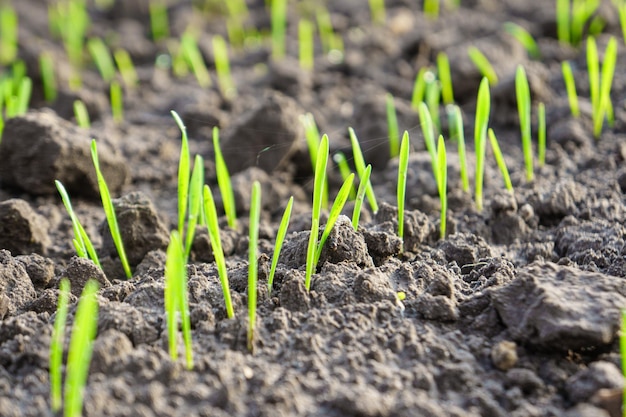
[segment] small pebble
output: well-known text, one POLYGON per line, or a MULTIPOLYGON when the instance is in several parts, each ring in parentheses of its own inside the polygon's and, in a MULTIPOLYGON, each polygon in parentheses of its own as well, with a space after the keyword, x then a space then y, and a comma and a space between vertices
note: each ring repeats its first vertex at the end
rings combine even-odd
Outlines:
POLYGON ((516 343, 511 341, 505 341, 507 340, 499 342, 492 350, 491 353, 491 358, 494 365, 499 369, 505 371, 510 369, 515 366, 518 360, 518 356, 516 350, 516 343))

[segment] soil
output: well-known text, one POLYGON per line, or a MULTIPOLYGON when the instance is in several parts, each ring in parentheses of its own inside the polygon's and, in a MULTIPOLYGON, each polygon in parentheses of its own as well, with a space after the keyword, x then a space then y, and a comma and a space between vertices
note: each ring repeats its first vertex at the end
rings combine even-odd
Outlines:
MULTIPOLYGON (((300 71, 297 56, 297 13, 306 13, 306 2, 291 6, 286 59, 274 63, 267 43, 231 51, 231 67, 237 88, 235 98, 225 97, 216 85, 201 89, 192 75, 176 78, 167 66, 168 43, 151 41, 147 0, 119 1, 108 11, 91 6, 91 34, 130 51, 141 83, 125 91, 124 122, 115 124, 108 109, 107 87, 91 63, 83 71, 83 88, 76 92, 67 87, 69 65, 60 41, 49 38, 45 3, 33 0, 13 1, 20 17, 19 51, 34 82, 32 109, 24 116, 6 121, 0 151, 0 416, 50 416, 48 354, 61 276, 72 282, 70 326, 80 291, 89 277, 100 281, 98 331, 85 394, 84 416, 595 416, 619 417, 622 386, 619 349, 620 308, 626 307, 625 204, 626 164, 626 54, 619 57, 612 93, 616 119, 597 140, 592 136, 585 47, 566 47, 557 42, 553 1, 463 1, 459 11, 444 10, 437 21, 423 17, 417 1, 387 0, 387 23, 373 26, 364 0, 327 1, 334 27, 344 40, 345 54, 324 54, 316 44, 315 72, 300 71), (204 157, 207 183, 217 192, 211 136, 213 126, 220 126, 223 151, 232 175, 240 221, 237 230, 221 227, 236 317, 228 320, 206 230, 199 228, 188 270, 194 361, 193 371, 168 357, 163 298, 165 249, 177 218, 177 174, 181 135, 169 111, 178 111, 189 130, 191 151, 204 157), (513 179, 514 195, 506 191, 490 150, 485 181, 485 208, 478 212, 470 194, 461 190, 454 142, 449 141, 448 235, 439 240, 439 200, 417 116, 410 103, 414 77, 420 67, 433 64, 439 51, 449 54, 456 100, 465 114, 469 164, 473 166, 473 116, 480 75, 465 53, 472 44, 484 51, 501 80, 492 90, 491 126, 497 134, 513 179), (349 150, 348 126, 354 127, 368 162, 373 164, 372 180, 382 208, 375 215, 366 207, 357 231, 341 216, 326 245, 308 293, 304 286, 304 270, 311 215, 312 172, 299 116, 312 111, 322 133, 329 133, 332 153, 349 150), (534 104, 546 103, 548 132, 547 161, 529 184, 525 179, 513 78, 518 63, 527 69, 534 104), (400 126, 412 135, 404 250, 396 233, 396 159, 389 159, 384 93, 394 94, 400 126), (253 180, 262 184, 263 211, 260 231, 258 319, 254 353, 246 349, 247 303, 247 213, 253 180), (126 280, 107 230, 89 152, 90 138, 97 138, 102 168, 113 196, 134 276, 126 280), (74 254, 71 223, 53 184, 61 179, 103 262, 103 270, 74 254), (294 211, 271 295, 266 284, 278 224, 290 195, 295 197, 294 211), (53 55, 58 70, 59 95, 53 103, 45 103, 36 59, 43 50, 53 55), (559 63, 571 60, 583 112, 578 120, 570 115, 559 63), (501 26, 508 20, 526 27, 538 42, 542 56, 534 61, 501 26), (78 97, 86 103, 93 124, 89 130, 76 127, 71 105, 78 97)), ((177 39, 192 21, 200 34, 199 46, 215 78, 211 34, 227 35, 222 15, 198 17, 187 0, 168 4, 172 36, 177 39)), ((617 16, 611 1, 603 1, 598 13, 607 23, 603 33, 596 37, 602 52, 611 34, 624 46, 617 16)), ((262 0, 249 2, 248 24, 267 32, 270 18, 262 0)), ((337 191, 342 179, 334 165, 330 171, 331 196, 337 191)))

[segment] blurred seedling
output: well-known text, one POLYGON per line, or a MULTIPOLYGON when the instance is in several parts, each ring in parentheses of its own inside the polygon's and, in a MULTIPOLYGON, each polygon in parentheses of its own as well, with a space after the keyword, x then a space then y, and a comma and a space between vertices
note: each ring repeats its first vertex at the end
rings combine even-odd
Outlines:
POLYGON ((270 271, 268 279, 268 295, 270 295, 273 287, 273 282, 279 258, 283 243, 288 230, 289 223, 293 205, 294 199, 292 195, 289 200, 284 212, 278 229, 276 238, 274 246, 274 251, 271 264, 270 271))
POLYGON ((578 118, 580 114, 578 99, 574 77, 571 65, 569 61, 562 61, 562 72, 567 94, 570 110, 573 117, 578 118))
POLYGON ((225 41, 220 35, 215 35, 212 39, 214 56, 219 88, 223 96, 227 99, 233 99, 237 94, 237 90, 231 74, 228 53, 228 49, 225 41))
POLYGON ((541 168, 545 165, 546 145, 546 120, 545 105, 541 101, 538 105, 538 163, 541 168))
POLYGON ((372 23, 381 25, 385 23, 386 19, 385 3, 384 0, 369 0, 369 6, 371 18, 372 23))
MULTIPOLYGON (((356 169, 358 175, 361 180, 364 178, 364 173, 366 168, 364 159, 359 142, 359 141, 353 128, 349 127, 349 135, 353 152, 353 156, 356 169)), ((368 200, 371 209, 374 214, 377 213, 379 208, 377 202, 371 182, 368 177, 368 179, 364 185, 365 189, 365 194, 368 200)))
POLYGON ((454 103, 454 98, 453 89, 450 66, 448 57, 445 53, 441 52, 437 55, 437 62, 438 76, 440 81, 441 87, 441 97, 444 105, 449 105, 454 103))
POLYGON ((236 230, 237 224, 237 218, 235 200, 229 172, 220 147, 219 140, 219 128, 215 127, 213 129, 213 143, 215 158, 215 163, 217 180, 221 195, 223 204, 229 227, 236 230))
MULTIPOLYGON (((320 143, 320 134, 316 123, 314 117, 311 113, 307 113, 304 115, 300 116, 300 120, 304 127, 305 131, 305 137, 311 161, 312 169, 315 170, 317 163, 318 150, 320 143)), ((328 184, 324 183, 322 186, 322 193, 321 200, 322 208, 328 208, 328 184)))
POLYGON ((504 30, 512 36, 524 47, 528 54, 532 59, 541 59, 541 53, 539 48, 535 40, 531 34, 523 27, 515 23, 511 22, 505 22, 503 26, 504 30))
POLYGON ((115 123, 122 123, 124 119, 123 108, 123 93, 121 85, 117 81, 113 81, 110 85, 110 101, 112 116, 115 123))
POLYGON ((165 0, 150 0, 149 5, 150 25, 153 41, 158 42, 169 37, 170 36, 168 12, 165 0))
POLYGON ((357 191, 357 195, 354 203, 352 219, 352 224, 354 231, 358 230, 359 221, 360 217, 362 204, 364 200, 371 173, 372 168, 370 164, 368 164, 359 180, 359 186, 357 191))
POLYGON ((0 65, 7 66, 11 64, 16 60, 18 52, 18 25, 19 25, 17 13, 10 3, 0 6, 0 65))
POLYGON ((261 204, 261 187, 259 181, 254 181, 251 194, 251 204, 249 216, 249 237, 248 260, 248 314, 247 347, 249 352, 253 352, 254 344, 254 332, 256 324, 257 292, 258 268, 258 258, 257 260, 259 227, 261 204))
MULTIPOLYGON (((343 152, 338 152, 333 155, 333 160, 337 165, 343 180, 344 181, 349 177, 352 172, 347 160, 343 152)), ((350 191, 349 199, 354 200, 356 197, 356 192, 354 186, 353 186, 350 191)))
POLYGON ((505 162, 504 157, 499 146, 496 136, 492 128, 488 128, 488 135, 489 139, 496 162, 501 172, 507 191, 512 193, 514 192, 512 184, 510 178, 509 172, 505 162))
POLYGON ((387 93, 386 96, 386 113, 387 117, 388 137, 390 149, 390 157, 393 158, 398 156, 400 147, 400 140, 398 123, 396 109, 394 102, 394 98, 391 94, 387 93))
POLYGON ((90 38, 87 42, 87 47, 98 70, 102 78, 106 83, 110 83, 115 78, 115 66, 110 51, 101 38, 90 38))
POLYGON ((617 58, 617 40, 612 36, 606 46, 600 74, 600 61, 598 57, 597 44, 592 36, 587 39, 587 61, 589 81, 589 85, 592 107, 593 133, 596 140, 600 137, 605 117, 608 121, 609 126, 614 126, 614 113, 610 95, 617 58))
POLYGON ((470 58, 475 65, 478 69, 482 76, 487 78, 490 85, 494 86, 499 82, 498 77, 493 67, 487 58, 478 48, 472 46, 468 48, 468 54, 470 58))
POLYGON ((48 103, 52 102, 56 99, 57 95, 57 83, 55 75, 54 64, 52 56, 48 53, 45 52, 40 55, 39 60, 40 71, 43 87, 44 98, 48 103))
POLYGON ((409 154, 409 135, 406 130, 403 135, 400 147, 398 169, 397 192, 398 223, 398 235, 404 243, 404 219, 405 201, 409 154))
POLYGON ((299 57, 300 67, 306 71, 312 71, 314 68, 314 36, 315 26, 309 19, 300 19, 298 26, 299 57))
POLYGON ((449 117, 450 134, 450 138, 457 141, 460 175, 463 192, 469 192, 470 190, 467 166, 464 131, 462 113, 460 107, 453 105, 448 113, 449 117))
POLYGON ((77 125, 82 128, 88 129, 91 127, 89 114, 86 106, 83 101, 79 100, 75 100, 73 104, 74 115, 77 125))
POLYGON ((115 50, 114 54, 114 58, 121 77, 127 89, 132 89, 136 87, 138 83, 138 77, 133 63, 131 58, 129 54, 126 50, 120 48, 115 50))
POLYGON ((187 64, 191 69, 198 83, 201 88, 207 88, 212 84, 210 75, 205 63, 201 52, 197 44, 196 38, 190 32, 186 32, 181 36, 180 46, 184 58, 187 64))
POLYGON ((521 134, 526 176, 527 183, 533 181, 533 156, 531 132, 531 104, 529 83, 523 66, 518 65, 516 72, 515 82, 517 103, 521 134))

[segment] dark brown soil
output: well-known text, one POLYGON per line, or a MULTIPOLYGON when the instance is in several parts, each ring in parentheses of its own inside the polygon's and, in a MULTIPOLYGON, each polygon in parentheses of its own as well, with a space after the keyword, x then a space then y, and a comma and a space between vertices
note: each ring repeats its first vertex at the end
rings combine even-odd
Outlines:
MULTIPOLYGON (((88 277, 100 281, 98 331, 85 396, 84 416, 568 416, 619 417, 622 379, 618 341, 620 308, 626 307, 625 191, 626 187, 626 61, 619 22, 611 1, 604 0, 599 13, 608 23, 597 41, 602 52, 610 34, 618 37, 621 52, 611 93, 617 121, 596 140, 592 137, 585 49, 561 46, 555 38, 554 1, 464 1, 460 11, 445 11, 437 21, 425 18, 413 0, 387 1, 387 24, 372 26, 366 1, 327 1, 335 28, 345 41, 345 56, 328 58, 317 45, 314 73, 300 70, 297 59, 297 13, 292 4, 286 60, 272 63, 268 45, 231 51, 231 66, 239 95, 226 100, 216 85, 202 90, 191 75, 176 79, 169 69, 155 66, 155 57, 168 52, 166 43, 151 42, 147 0, 119 1, 108 12, 91 8, 91 34, 130 51, 140 78, 139 87, 125 92, 125 121, 116 125, 108 108, 107 88, 92 65, 85 68, 83 89, 75 93, 67 88, 67 58, 60 42, 49 38, 43 1, 13 1, 20 17, 20 53, 35 84, 31 112, 6 122, 0 153, 0 416, 50 416, 48 354, 61 276, 72 281, 71 322, 78 296, 88 277), (169 111, 176 110, 189 128, 191 152, 205 157, 206 181, 218 196, 210 131, 220 126, 224 155, 231 170, 240 222, 238 230, 221 228, 236 316, 228 320, 206 231, 199 229, 188 270, 194 370, 169 360, 163 298, 165 249, 177 218, 177 179, 180 133, 169 111), (450 57, 456 99, 464 111, 469 163, 473 166, 473 118, 480 75, 465 53, 471 44, 480 48, 494 65, 501 81, 492 91, 491 126, 498 135, 516 191, 508 194, 489 150, 485 184, 485 209, 477 212, 471 195, 461 191, 454 143, 450 141, 448 235, 439 240, 438 195, 416 113, 410 105, 414 77, 419 67, 433 64, 439 51, 450 57), (311 213, 312 172, 299 116, 312 111, 322 132, 329 134, 332 153, 349 149, 348 126, 355 128, 367 161, 374 165, 372 180, 382 207, 378 213, 364 212, 358 232, 341 216, 328 241, 308 293, 303 283, 311 213), (523 64, 529 76, 533 104, 546 103, 548 127, 547 159, 530 184, 525 179, 513 80, 517 64, 523 64), (253 355, 246 349, 247 303, 247 221, 251 184, 257 179, 263 186, 257 338, 253 355), (389 160, 384 93, 394 94, 401 129, 411 133, 411 149, 404 254, 396 231, 396 160, 389 160), (106 226, 89 151, 90 138, 97 138, 103 172, 117 201, 118 215, 134 275, 126 281, 106 226), (53 185, 61 179, 103 262, 103 271, 87 260, 74 257, 71 222, 53 185), (266 284, 278 223, 290 195, 295 197, 294 212, 271 296, 266 284), (53 103, 44 102, 36 58, 43 49, 54 55, 60 80, 59 98, 53 103), (575 120, 569 112, 559 63, 567 58, 573 65, 583 115, 575 120), (508 20, 524 25, 538 41, 543 57, 534 61, 501 27, 508 20), (76 97, 86 102, 93 123, 90 131, 76 127, 71 106, 76 97)), ((215 78, 211 35, 227 33, 222 16, 209 16, 194 22, 202 33, 199 45, 215 78)), ((189 1, 168 2, 173 37, 179 37, 193 18, 189 1)), ((250 2, 249 24, 268 30, 269 16, 261 1, 250 2)), ((331 196, 337 192, 341 180, 336 166, 331 168, 331 196)))

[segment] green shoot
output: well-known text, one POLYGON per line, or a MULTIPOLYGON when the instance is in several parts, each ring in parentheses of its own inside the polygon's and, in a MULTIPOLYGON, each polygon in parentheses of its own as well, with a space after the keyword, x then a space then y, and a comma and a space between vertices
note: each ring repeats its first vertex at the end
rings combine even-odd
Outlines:
POLYGON ((411 103, 411 107, 416 110, 417 110, 419 103, 425 101, 426 80, 429 76, 427 74, 433 75, 426 67, 422 67, 418 72, 416 76, 413 88, 411 103))
POLYGON ((354 174, 351 174, 344 182, 337 195, 331 208, 327 222, 325 226, 321 237, 317 246, 314 264, 317 265, 323 249, 323 247, 343 208, 349 196, 350 190, 352 189, 354 178, 354 174))
POLYGON ((120 48, 115 50, 114 54, 114 58, 120 73, 120 75, 127 89, 132 89, 136 87, 138 83, 138 77, 134 66, 131 58, 129 54, 126 50, 120 48))
POLYGON ((68 354, 64 401, 65 405, 64 416, 69 417, 78 417, 82 415, 83 397, 83 392, 87 379, 92 354, 93 342, 97 333, 98 304, 97 299, 98 283, 94 280, 89 280, 86 284, 81 295, 76 312, 70 342, 68 354))
MULTIPOLYGON (((317 158, 317 153, 320 143, 320 134, 313 115, 310 112, 300 117, 300 120, 304 127, 305 131, 305 136, 311 160, 312 169, 315 170, 317 158)), ((322 197, 322 207, 325 208, 328 206, 328 184, 325 182, 322 197)))
POLYGON ((218 218, 212 193, 208 185, 204 185, 204 208, 208 229, 210 241, 216 264, 218 268, 218 273, 223 293, 227 315, 228 318, 234 318, 234 313, 230 293, 226 264, 220 238, 219 229, 218 218))
POLYGON ((409 149, 409 135, 407 131, 404 131, 400 149, 398 170, 397 193, 398 221, 398 235, 403 241, 404 233, 404 213, 405 205, 406 185, 408 169, 409 149))
MULTIPOLYGON (((594 14, 600 4, 600 0, 589 0, 583 1, 579 0, 577 1, 573 1, 571 5, 571 12, 570 41, 572 45, 577 45, 583 40, 583 32, 586 24, 594 14)), ((597 26, 598 21, 594 22, 592 21, 589 28, 589 34, 591 35, 594 29, 593 26, 597 26)))
POLYGON ((377 24, 384 24, 386 19, 385 4, 384 0, 369 0, 369 4, 371 19, 372 23, 377 24))
POLYGON ((527 182, 533 181, 533 155, 531 133, 531 110, 530 91, 527 77, 523 66, 519 65, 517 68, 515 81, 517 102, 518 111, 520 122, 523 152, 524 156, 527 182))
POLYGON ((441 130, 441 126, 439 114, 439 107, 441 99, 441 87, 440 82, 433 77, 431 82, 427 77, 426 82, 425 101, 428 107, 432 120, 434 127, 439 131, 441 130))
POLYGON ((440 238, 445 239, 446 229, 447 196, 447 160, 445 144, 443 136, 439 135, 437 150, 436 179, 437 186, 440 199, 440 238))
POLYGON ((111 108, 113 120, 117 123, 122 123, 124 119, 123 110, 123 94, 121 86, 117 81, 113 81, 110 86, 110 98, 111 108))
MULTIPOLYGON (((611 37, 608 43, 605 51, 601 74, 598 80, 599 86, 594 83, 594 86, 600 90, 596 92, 596 100, 595 104, 592 96, 592 110, 594 130, 594 136, 599 139, 602 129, 605 113, 609 123, 609 127, 614 125, 614 118, 613 107, 611 101, 610 94, 617 58, 617 42, 615 38, 611 37)), ((592 75, 590 70, 589 74, 591 87, 591 79, 592 75)), ((593 40, 593 38, 588 38, 588 42, 593 40)))
POLYGON ((531 34, 527 30, 521 26, 512 22, 505 22, 503 26, 504 30, 516 39, 526 50, 529 56, 533 59, 540 59, 541 55, 540 50, 535 40, 531 34))
POLYGON ((319 7, 316 12, 316 18, 323 51, 331 58, 341 60, 343 56, 343 41, 340 35, 336 34, 334 31, 330 15, 327 9, 323 7, 319 7))
POLYGON ((166 3, 164 0, 151 0, 149 4, 150 25, 153 39, 156 42, 169 37, 169 21, 166 3))
POLYGON ((570 23, 570 0, 556 0, 556 12, 557 34, 558 40, 563 44, 571 44, 570 23))
MULTIPOLYGON (((358 139, 354 130, 350 126, 349 133, 353 154, 354 161, 358 176, 362 179, 366 168, 365 166, 365 162, 358 139)), ((372 185, 368 177, 368 180, 365 185, 365 192, 371 209, 375 215, 378 211, 378 206, 372 185)))
POLYGON ((299 56, 300 67, 305 71, 312 71, 314 67, 314 34, 315 28, 312 22, 306 19, 300 19, 298 26, 299 56))
POLYGON ((24 114, 27 112, 32 92, 32 81, 30 77, 24 77, 19 84, 17 96, 16 107, 16 111, 15 116, 24 114))
POLYGON ((4 4, 0 9, 0 65, 9 65, 17 58, 18 48, 18 16, 14 9, 11 5, 4 4))
MULTIPOLYGON (((338 167, 343 180, 344 181, 349 177, 352 172, 349 166, 346 158, 343 152, 338 152, 333 155, 333 159, 335 163, 336 163, 338 167)), ((349 199, 354 200, 356 197, 356 192, 353 186, 350 191, 349 199)))
POLYGON ((279 257, 285 237, 287 233, 292 209, 294 200, 292 195, 289 200, 282 217, 281 222, 277 234, 274 246, 274 251, 269 275, 268 280, 268 295, 271 295, 273 285, 273 281, 275 274, 278 262, 279 257))
POLYGON ((359 222, 363 200, 364 200, 372 169, 369 163, 360 178, 359 181, 359 186, 357 192, 357 196, 355 200, 353 211, 352 220, 352 225, 355 231, 358 229, 359 222))
POLYGON ((89 129, 90 127, 90 119, 88 111, 83 101, 79 100, 75 100, 73 104, 74 114, 77 125, 82 128, 89 129))
POLYGON ((174 111, 170 111, 181 132, 182 136, 181 150, 179 159, 178 178, 178 230, 179 236, 183 236, 188 201, 190 174, 190 157, 187 132, 186 128, 178 114, 174 111))
POLYGON ((189 193, 189 212, 187 224, 187 232, 185 236, 184 255, 184 259, 187 260, 191 252, 196 226, 200 222, 200 217, 202 198, 202 188, 204 184, 204 163, 203 159, 200 155, 196 155, 194 162, 193 173, 192 171, 189 193))
POLYGON ((108 48, 100 38, 92 38, 87 41, 87 47, 102 78, 106 83, 110 83, 115 76, 115 66, 112 57, 108 48))
POLYGON ((257 295, 258 261, 257 256, 259 224, 261 204, 261 187, 259 181, 254 181, 252 191, 249 224, 249 248, 248 252, 249 256, 248 269, 248 312, 249 318, 247 336, 247 346, 249 351, 253 352, 254 332, 256 321, 257 295))
POLYGON ((182 327, 187 369, 193 369, 193 358, 190 321, 187 294, 187 282, 185 260, 180 236, 176 230, 171 233, 170 242, 167 249, 167 255, 165 269, 165 283, 164 300, 167 324, 167 328, 170 358, 175 362, 178 358, 177 340, 178 326, 178 313, 182 322, 182 327))
POLYGON ((62 406, 62 372, 63 350, 64 337, 69 300, 70 284, 68 278, 63 278, 60 283, 60 289, 57 306, 56 315, 51 340, 49 359, 50 387, 50 396, 51 408, 54 413, 60 413, 62 406))
POLYGON ((494 69, 491 64, 487 58, 477 47, 471 46, 468 50, 468 54, 470 58, 475 65, 478 69, 482 76, 487 78, 490 85, 495 86, 498 82, 498 77, 494 69))
POLYGON ((100 169, 98 157, 96 141, 92 138, 91 147, 91 154, 97 177, 98 184, 105 214, 112 238, 116 248, 125 273, 127 278, 131 279, 132 273, 127 258, 117 220, 114 207, 112 201, 108 187, 100 169))
POLYGON ((181 36, 181 46, 183 55, 187 63, 191 69, 198 83, 201 88, 208 88, 211 84, 211 80, 209 72, 206 66, 202 55, 195 38, 191 33, 187 32, 181 36))
POLYGON ((437 19, 439 16, 440 4, 439 6, 440 0, 424 0, 423 11, 425 15, 429 18, 433 19, 437 19))
POLYGON ((79 257, 91 259, 98 267, 101 267, 97 254, 90 239, 89 238, 74 211, 68 194, 65 188, 61 182, 55 179, 55 184, 58 191, 61 196, 64 205, 70 217, 74 234, 73 244, 79 257))
POLYGON ((580 115, 578 100, 576 89, 575 81, 571 65, 569 61, 562 61, 562 72, 564 81, 566 88, 570 110, 573 117, 578 118, 580 115))
POLYGON ((454 102, 453 89, 450 66, 448 56, 442 52, 437 55, 437 62, 438 74, 441 85, 441 94, 443 102, 446 105, 453 104, 454 102))
POLYGON ((71 89, 76 90, 81 87, 82 81, 80 72, 83 66, 83 55, 85 36, 90 24, 90 18, 86 6, 86 2, 73 1, 65 3, 57 3, 55 9, 52 5, 49 10, 50 12, 51 28, 56 31, 61 35, 71 66, 71 71, 69 83, 71 89))
POLYGON ((388 132, 388 136, 390 147, 390 157, 393 158, 399 155, 400 142, 399 131, 396 109, 393 96, 387 92, 386 97, 386 109, 388 132))
POLYGON ((475 129, 474 134, 476 161, 475 186, 475 201, 477 209, 481 211, 483 207, 483 191, 484 163, 486 148, 486 143, 487 129, 489 120, 490 108, 490 96, 489 83, 488 78, 484 77, 481 81, 477 98, 477 106, 475 120, 475 129))
POLYGON ((226 43, 222 37, 216 34, 212 39, 214 56, 219 88, 223 96, 228 99, 234 98, 237 94, 236 87, 231 75, 228 53, 228 49, 226 43))
POLYGON ((542 102, 538 104, 538 162, 540 167, 543 167, 545 165, 546 143, 546 121, 545 106, 542 102))
MULTIPOLYGON (((621 3, 617 2, 616 2, 615 6, 617 7, 618 11, 619 19, 623 37, 624 42, 626 45, 626 2, 622 1, 621 3)), ((626 407, 623 408, 626 410, 626 407)))
MULTIPOLYGON (((436 148, 434 136, 434 131, 432 119, 427 105, 423 103, 420 103, 418 111, 419 111, 419 117, 426 148, 431 158, 431 161, 436 161, 436 148)), ((434 164, 433 166, 433 170, 436 171, 434 164)))
POLYGON ((40 67, 40 72, 43 86, 44 98, 47 102, 51 102, 55 100, 57 96, 57 85, 54 70, 54 62, 52 56, 45 52, 40 55, 39 61, 40 67))
POLYGON ((502 174, 506 189, 513 194, 513 187, 510 178, 508 170, 505 162, 504 157, 501 151, 495 134, 492 128, 488 128, 488 135, 493 152, 495 158, 498 166, 502 174))
POLYGON ((315 269, 315 256, 318 239, 319 229, 319 219, 313 219, 307 248, 306 264, 305 273, 305 287, 308 293, 310 289, 311 282, 311 278, 315 269))
POLYGON ((457 141, 459 162, 460 166, 460 174, 462 185, 463 192, 469 192, 470 189, 469 182, 466 157, 465 141, 463 121, 461 110, 458 106, 454 105, 448 113, 449 117, 450 135, 452 140, 456 139, 457 141))
POLYGON ((235 200, 231 182, 230 175, 219 144, 219 127, 213 127, 213 142, 215 157, 215 161, 217 180, 221 195, 223 204, 229 227, 236 230, 237 225, 237 221, 235 200))
POLYGON ((285 36, 287 21, 287 0, 272 0, 271 5, 271 28, 272 50, 272 58, 275 60, 279 60, 285 57, 285 36))

